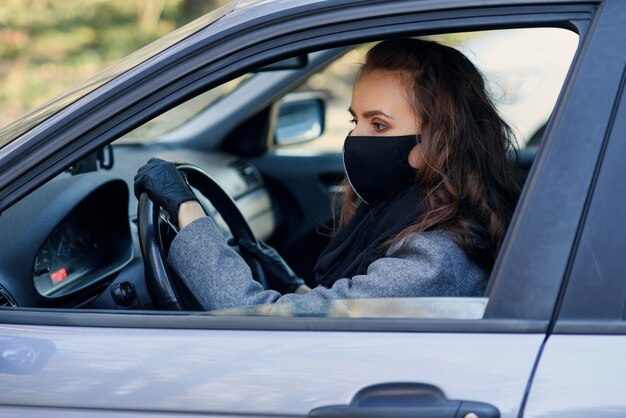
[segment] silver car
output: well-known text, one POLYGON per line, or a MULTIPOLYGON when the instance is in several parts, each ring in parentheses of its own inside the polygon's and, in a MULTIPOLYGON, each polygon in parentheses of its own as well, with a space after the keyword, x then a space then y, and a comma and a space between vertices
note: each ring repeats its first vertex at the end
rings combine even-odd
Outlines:
POLYGON ((198 19, 0 130, 0 336, 0 417, 433 417, 626 417, 626 321, 626 236, 623 225, 626 212, 625 158, 626 154, 626 2, 619 0, 287 0, 265 1, 240 0, 198 19), (224 229, 224 235, 251 234, 269 241, 305 280, 312 281, 312 264, 329 238, 317 232, 332 225, 331 198, 341 191, 341 140, 348 128, 345 101, 361 55, 372 42, 399 36, 424 36, 457 46, 484 72, 500 112, 516 129, 520 152, 515 160, 524 189, 484 297, 383 299, 335 301, 324 315, 306 317, 265 306, 219 312, 201 312, 190 297, 169 280, 162 262, 171 230, 157 207, 139 204, 130 191, 135 170, 153 156, 181 162, 208 211, 224 229))

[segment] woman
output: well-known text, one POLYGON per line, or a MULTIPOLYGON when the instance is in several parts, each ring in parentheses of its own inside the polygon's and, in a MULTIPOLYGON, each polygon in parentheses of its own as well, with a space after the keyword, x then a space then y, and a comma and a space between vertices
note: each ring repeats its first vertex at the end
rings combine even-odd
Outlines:
POLYGON ((516 203, 518 191, 506 153, 512 148, 510 128, 501 119, 487 95, 482 77, 470 61, 457 50, 433 42, 411 39, 382 41, 369 51, 353 90, 350 112, 354 126, 344 144, 344 163, 348 189, 342 205, 339 230, 321 255, 315 269, 319 286, 309 289, 289 268, 274 250, 262 243, 239 242, 241 250, 258 259, 279 291, 265 290, 254 280, 244 260, 225 243, 215 223, 206 216, 172 164, 161 160, 151 160, 135 177, 135 195, 144 191, 178 220, 181 230, 171 245, 168 261, 205 309, 210 310, 271 303, 292 303, 301 312, 324 311, 332 299, 434 296, 481 296, 516 203))

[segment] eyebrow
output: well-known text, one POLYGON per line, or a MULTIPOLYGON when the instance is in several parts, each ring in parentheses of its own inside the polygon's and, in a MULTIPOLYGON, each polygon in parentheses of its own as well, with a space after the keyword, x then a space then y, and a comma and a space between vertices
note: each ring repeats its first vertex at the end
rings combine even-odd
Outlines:
MULTIPOLYGON (((375 116, 383 116, 388 118, 390 119, 394 119, 391 116, 379 110, 371 110, 363 113, 363 117, 367 118, 375 116)), ((350 107, 349 106, 348 110, 353 116, 357 116, 356 115, 352 108, 350 107)))

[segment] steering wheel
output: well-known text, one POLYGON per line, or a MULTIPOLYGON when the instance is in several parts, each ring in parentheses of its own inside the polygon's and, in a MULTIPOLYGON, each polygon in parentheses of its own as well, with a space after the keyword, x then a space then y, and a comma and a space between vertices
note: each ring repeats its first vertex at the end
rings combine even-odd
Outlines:
MULTIPOLYGON (((139 200, 138 209, 138 223, 140 246, 144 261, 146 282, 148 290, 154 304, 158 309, 169 310, 183 310, 190 305, 199 306, 195 300, 191 301, 189 295, 193 296, 171 269, 166 264, 163 238, 161 234, 160 223, 164 221, 160 215, 161 209, 149 199, 147 193, 142 193, 139 200)), ((194 165, 177 163, 176 166, 188 183, 198 190, 202 195, 208 199, 225 221, 230 230, 235 242, 241 239, 257 242, 252 230, 238 208, 230 197, 206 172, 194 165)), ((244 257, 251 269, 254 278, 262 284, 264 288, 268 287, 261 265, 256 260, 244 257)))

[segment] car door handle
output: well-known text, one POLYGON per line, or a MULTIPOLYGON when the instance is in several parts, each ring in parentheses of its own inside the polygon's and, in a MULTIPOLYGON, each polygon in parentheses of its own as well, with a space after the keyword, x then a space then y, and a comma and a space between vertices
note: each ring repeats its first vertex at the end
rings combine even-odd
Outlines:
POLYGON ((434 386, 420 383, 386 383, 367 387, 359 391, 353 398, 349 405, 336 405, 317 408, 308 413, 310 418, 450 418, 499 418, 500 414, 497 408, 489 404, 478 402, 454 400, 448 400, 440 389, 434 386))

